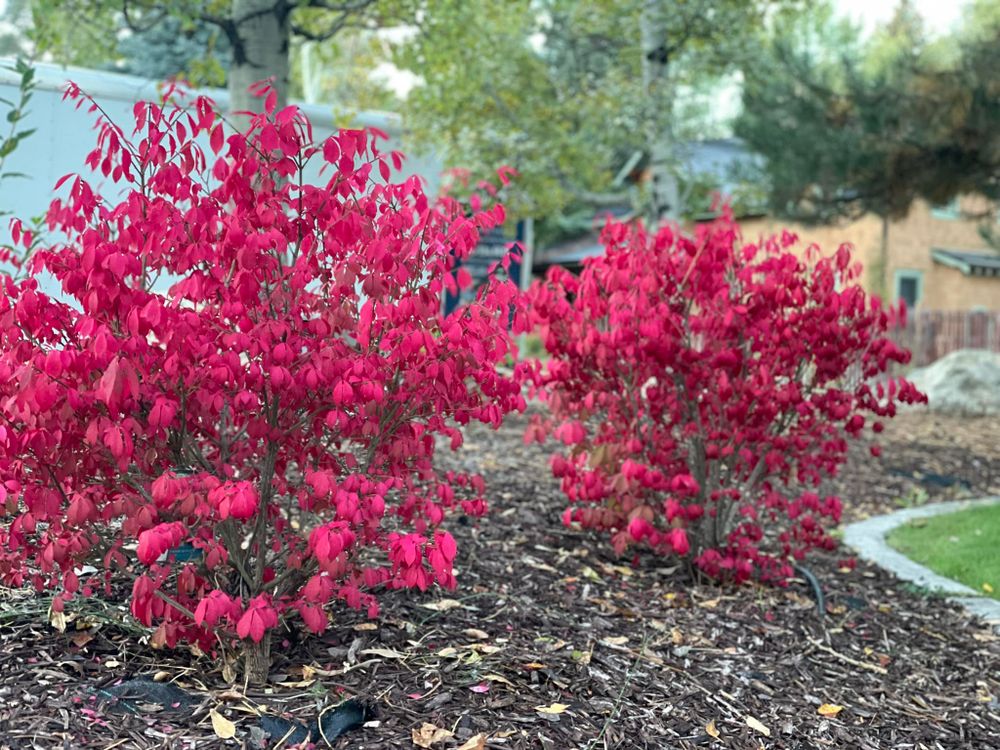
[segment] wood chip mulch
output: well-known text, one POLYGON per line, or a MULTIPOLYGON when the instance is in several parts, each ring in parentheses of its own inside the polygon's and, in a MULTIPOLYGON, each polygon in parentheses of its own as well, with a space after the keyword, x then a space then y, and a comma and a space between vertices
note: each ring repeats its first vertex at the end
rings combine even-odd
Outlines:
MULTIPOLYGON (((226 682, 210 660, 187 651, 157 652, 142 643, 143 632, 123 616, 123 602, 76 602, 64 634, 49 625, 46 598, 0 589, 0 748, 183 748, 264 747, 257 711, 309 722, 344 699, 359 696, 377 709, 378 719, 330 743, 333 748, 527 749, 696 748, 1000 748, 1000 644, 989 628, 943 600, 914 590, 874 567, 841 568, 845 552, 808 561, 827 595, 822 618, 806 586, 721 588, 691 583, 669 561, 642 555, 636 564, 614 557, 605 540, 561 527, 562 501, 541 449, 521 444, 522 419, 514 419, 498 433, 473 429, 461 454, 449 460, 477 467, 486 474, 494 499, 491 516, 476 524, 456 525, 461 560, 458 591, 388 596, 380 620, 371 624, 352 612, 336 612, 336 626, 322 638, 286 641, 277 647, 269 686, 264 690, 226 682), (108 687, 140 675, 171 683, 191 693, 196 705, 180 711, 155 702, 119 705, 104 701, 108 687)), ((907 413, 882 435, 883 457, 873 462, 862 444, 831 488, 844 494, 850 519, 918 503, 1000 493, 1000 422, 907 413)))

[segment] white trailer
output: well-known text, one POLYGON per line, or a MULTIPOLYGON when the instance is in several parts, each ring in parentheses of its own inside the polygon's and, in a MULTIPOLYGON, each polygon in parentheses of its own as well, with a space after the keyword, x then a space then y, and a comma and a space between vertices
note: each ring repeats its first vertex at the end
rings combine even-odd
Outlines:
MULTIPOLYGON (((95 115, 85 105, 77 109, 74 102, 62 100, 67 83, 71 81, 93 97, 110 117, 129 135, 134 124, 133 105, 142 100, 159 101, 161 83, 138 77, 88 69, 40 63, 36 65, 36 88, 28 107, 28 117, 20 123, 19 130, 36 129, 6 160, 3 171, 22 173, 27 176, 0 181, 0 211, 9 215, 0 220, 0 239, 9 244, 8 220, 12 217, 28 220, 43 215, 54 197, 53 186, 66 173, 80 173, 106 198, 113 200, 122 188, 85 166, 85 157, 96 146, 95 115)), ((386 133, 390 141, 380 143, 383 150, 399 149, 403 130, 400 115, 384 112, 336 113, 332 106, 296 103, 312 122, 314 136, 319 142, 337 130, 337 122, 347 121, 351 128, 374 127, 386 133)), ((401 177, 416 173, 423 177, 428 195, 437 195, 443 166, 434 156, 416 157, 406 156, 401 177)), ((20 77, 10 69, 14 61, 0 57, 0 97, 17 102, 20 77)), ((224 112, 228 109, 228 94, 224 89, 198 90, 212 98, 224 112)), ((6 124, 6 108, 0 105, 0 129, 6 124)), ((314 169, 317 173, 322 160, 315 159, 314 169)))

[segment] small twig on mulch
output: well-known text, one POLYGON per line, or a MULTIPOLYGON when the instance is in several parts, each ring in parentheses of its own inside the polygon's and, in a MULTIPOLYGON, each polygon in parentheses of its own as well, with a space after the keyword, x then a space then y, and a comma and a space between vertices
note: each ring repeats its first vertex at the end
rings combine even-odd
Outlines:
POLYGON ((641 661, 645 659, 644 653, 648 644, 649 636, 648 632, 644 632, 642 641, 638 650, 638 655, 628 670, 623 680, 612 710, 606 719, 599 734, 592 739, 586 750, 593 750, 606 734, 611 724, 615 722, 621 709, 622 704, 626 690, 630 687, 635 673, 641 661))
POLYGON ((856 660, 844 655, 825 645, 819 640, 807 637, 807 639, 814 648, 830 655, 841 661, 856 667, 869 670, 883 675, 888 674, 888 670, 881 666, 856 660))

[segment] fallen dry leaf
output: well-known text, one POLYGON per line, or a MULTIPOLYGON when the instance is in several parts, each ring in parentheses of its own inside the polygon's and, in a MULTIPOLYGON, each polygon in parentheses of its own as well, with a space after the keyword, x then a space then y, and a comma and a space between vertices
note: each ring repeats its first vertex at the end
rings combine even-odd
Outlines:
POLYGON ((501 647, 489 644, 479 643, 468 644, 467 648, 481 653, 488 654, 496 653, 502 650, 501 647))
POLYGON ((236 727, 234 723, 213 708, 209 712, 213 730, 218 737, 224 739, 229 739, 234 737, 236 733, 236 727))
POLYGON ((406 658, 406 654, 400 652, 392 649, 384 648, 371 648, 360 651, 359 653, 363 655, 372 655, 392 659, 398 659, 402 660, 406 658))
POLYGON ((824 703, 817 709, 817 713, 825 717, 835 717, 845 708, 840 705, 824 703))
POLYGON ((463 744, 455 750, 485 750, 486 746, 486 735, 480 733, 470 738, 463 744))
POLYGON ((751 728, 765 736, 770 737, 771 731, 769 728, 753 716, 748 715, 744 717, 747 725, 751 728))
POLYGON ((515 687, 513 683, 508 679, 501 675, 495 674, 488 674, 483 677, 484 680, 492 682, 499 682, 507 685, 511 687, 515 687))
POLYGON ((712 738, 716 739, 720 737, 720 733, 715 724, 715 720, 711 720, 705 727, 705 732, 712 738))
POLYGON ((485 640, 489 638, 489 634, 482 630, 473 628, 470 628, 463 631, 463 634, 467 637, 478 640, 485 640))
POLYGON ((378 629, 378 625, 376 623, 368 622, 363 622, 365 623, 360 623, 353 626, 353 630, 358 631, 373 631, 378 629))
POLYGON ((434 744, 449 740, 453 735, 451 731, 438 727, 433 724, 425 722, 419 729, 413 729, 411 736, 413 743, 417 746, 423 748, 431 748, 434 744))
POLYGON ((50 609, 49 618, 50 624, 59 632, 65 632, 67 625, 67 619, 64 612, 60 611, 51 611, 50 609))
POLYGON ((435 602, 427 602, 420 604, 421 607, 432 610, 442 612, 461 607, 461 602, 453 599, 442 599, 435 602))
POLYGON ((544 714, 560 714, 564 712, 569 708, 569 704, 553 703, 548 706, 536 706, 534 710, 544 714))
POLYGON ((80 632, 73 635, 70 639, 78 648, 82 648, 92 641, 94 636, 90 633, 86 632, 80 632))
POLYGON ((284 681, 275 683, 283 687, 294 688, 303 688, 308 687, 316 682, 316 680, 312 678, 298 681, 284 681))
POLYGON ((712 609, 717 608, 721 601, 721 597, 713 599, 702 601, 698 603, 698 606, 702 608, 712 609))
POLYGON ((616 637, 608 637, 601 639, 601 643, 606 645, 615 646, 621 646, 628 642, 629 638, 626 636, 620 636, 616 637))

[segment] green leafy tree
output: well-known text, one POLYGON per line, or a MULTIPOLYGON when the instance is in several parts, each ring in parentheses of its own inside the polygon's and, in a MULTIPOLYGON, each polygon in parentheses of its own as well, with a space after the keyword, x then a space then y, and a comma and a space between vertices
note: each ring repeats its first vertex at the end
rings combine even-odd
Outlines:
POLYGON ((906 215, 917 198, 940 204, 962 194, 975 193, 995 201, 1000 195, 1000 58, 995 54, 1000 38, 996 0, 980 2, 964 28, 954 37, 930 42, 911 1, 900 2, 892 20, 866 41, 860 41, 857 30, 835 19, 828 7, 822 14, 779 26, 763 48, 760 65, 748 73, 743 99, 744 110, 736 124, 736 133, 766 159, 765 173, 772 212, 801 221, 827 223, 873 213, 883 219, 883 254, 889 221, 906 215))
POLYGON ((226 73, 232 111, 253 110, 261 106, 248 91, 251 84, 264 79, 272 79, 282 105, 289 94, 293 41, 327 41, 344 30, 355 27, 372 28, 398 20, 401 4, 391 0, 191 0, 32 0, 33 38, 39 48, 48 51, 62 62, 95 66, 120 58, 122 31, 140 35, 169 22, 178 23, 182 31, 198 34, 199 29, 212 26, 231 49, 231 62, 226 73))
POLYGON ((310 102, 322 102, 334 104, 339 112, 348 115, 355 112, 369 110, 397 111, 400 103, 386 76, 377 75, 378 68, 387 64, 391 56, 388 41, 375 30, 362 28, 345 28, 332 39, 321 42, 313 41, 301 41, 294 45, 292 57, 292 92, 310 102))
POLYGON ((30 56, 31 50, 25 31, 31 24, 30 0, 7 0, 0 17, 0 56, 9 57, 30 56))
POLYGON ((917 63, 924 51, 925 41, 922 24, 908 1, 900 4, 892 20, 867 43, 863 43, 856 27, 835 18, 829 6, 811 18, 796 19, 778 28, 764 48, 759 66, 747 74, 743 98, 744 109, 735 126, 735 133, 766 160, 762 180, 769 188, 768 201, 771 213, 805 223, 831 223, 873 213, 882 220, 879 260, 869 274, 875 291, 884 291, 890 221, 905 215, 919 192, 917 171, 920 167, 922 125, 911 116, 917 63))
POLYGON ((911 186, 894 173, 898 152, 911 142, 902 119, 907 74, 890 62, 867 72, 857 28, 836 19, 828 7, 823 13, 808 19, 798 19, 778 29, 763 50, 758 67, 746 72, 742 111, 734 130, 755 151, 765 156, 770 208, 776 214, 807 222, 828 222, 872 212, 887 218, 907 211, 913 196, 911 186))
POLYGON ((203 22, 195 24, 186 23, 175 17, 167 17, 120 40, 116 46, 120 58, 108 66, 116 71, 160 80, 183 78, 195 85, 221 86, 226 83, 228 69, 232 61, 232 50, 228 39, 219 28, 203 22))
POLYGON ((422 82, 406 99, 408 122, 420 139, 436 143, 449 163, 471 167, 483 175, 508 162, 522 174, 514 209, 541 216, 567 207, 620 205, 638 197, 646 214, 657 218, 675 216, 681 212, 676 146, 684 132, 677 118, 680 88, 751 62, 755 40, 766 17, 804 5, 796 2, 725 0, 512 0, 508 2, 424 0, 414 36, 397 48, 396 65, 417 74, 422 82), (645 153, 649 188, 635 197, 622 189, 622 169, 637 150, 645 153))

